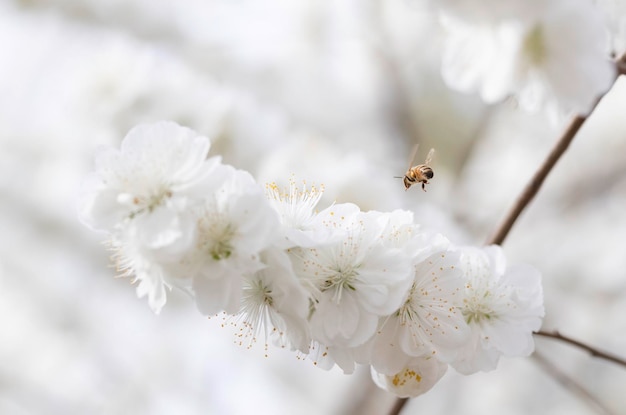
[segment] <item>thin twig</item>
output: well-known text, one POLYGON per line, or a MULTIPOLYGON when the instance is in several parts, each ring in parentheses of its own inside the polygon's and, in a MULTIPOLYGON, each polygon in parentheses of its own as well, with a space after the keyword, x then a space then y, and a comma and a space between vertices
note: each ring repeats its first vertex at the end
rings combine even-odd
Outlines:
MULTIPOLYGON (((556 163, 567 149, 574 138, 588 117, 595 109, 603 95, 594 102, 594 103, 587 116, 578 115, 574 117, 569 124, 546 159, 537 171, 518 198, 495 232, 487 241, 487 245, 496 244, 501 245, 522 212, 535 196, 541 187, 547 176, 554 167, 556 163)), ((623 54, 615 63, 619 73, 620 66, 626 64, 626 54, 623 54)))
MULTIPOLYGON (((532 357, 537 360, 545 370, 566 388, 572 391, 574 395, 589 403, 606 414, 612 414, 612 411, 605 407, 603 403, 582 386, 574 381, 571 377, 564 373, 539 353, 535 352, 532 357)), ((557 331, 550 332, 544 331, 540 331, 533 334, 545 337, 551 338, 565 342, 589 352, 592 356, 607 360, 622 366, 626 366, 626 360, 616 356, 599 350, 567 336, 562 335, 557 331)), ((397 400, 388 415, 398 415, 408 400, 404 397, 397 400)))
POLYGON ((395 402, 389 413, 389 415, 399 415, 404 406, 407 402, 409 398, 397 398, 395 402))
POLYGON ((550 338, 562 341, 569 344, 582 349, 586 351, 592 355, 590 356, 596 357, 607 360, 622 366, 626 367, 626 359, 601 351, 593 347, 571 338, 563 335, 555 330, 551 332, 547 331, 539 331, 534 334, 537 335, 550 338))
MULTIPOLYGON (((572 120, 552 151, 521 194, 501 224, 487 242, 488 245, 493 244, 501 245, 517 219, 521 213, 534 197, 548 174, 565 151, 587 118, 582 116, 577 116, 572 120)), ((407 399, 397 399, 389 415, 398 415, 406 403, 407 399)), ((594 110, 596 105, 594 104, 594 110)))
MULTIPOLYGON (((604 95, 603 93, 594 103, 587 116, 580 115, 573 118, 544 162, 532 178, 494 234, 487 240, 487 245, 496 244, 501 245, 504 241, 511 229, 521 213, 532 200, 537 193, 544 181, 559 159, 565 152, 576 135, 587 119, 593 112, 604 95)), ((398 415, 408 400, 404 398, 398 398, 388 415, 398 415)), ((626 54, 625 54, 615 61, 616 68, 618 76, 622 73, 622 69, 626 64, 626 54)))
MULTIPOLYGON (((547 176, 568 147, 586 120, 588 116, 576 116, 572 120, 546 159, 534 175, 495 232, 487 241, 487 245, 496 244, 501 245, 521 213, 532 200, 542 185, 547 176)), ((592 110, 596 108, 597 102, 593 106, 592 110)))
POLYGON ((578 383, 570 376, 561 370, 542 355, 536 352, 531 356, 545 371, 561 385, 573 393, 572 394, 588 404, 590 406, 594 408, 595 410, 607 415, 612 415, 615 413, 608 408, 597 398, 588 391, 588 390, 578 383))
POLYGON ((617 72, 618 76, 621 75, 626 75, 626 53, 623 55, 618 59, 616 61, 617 72))

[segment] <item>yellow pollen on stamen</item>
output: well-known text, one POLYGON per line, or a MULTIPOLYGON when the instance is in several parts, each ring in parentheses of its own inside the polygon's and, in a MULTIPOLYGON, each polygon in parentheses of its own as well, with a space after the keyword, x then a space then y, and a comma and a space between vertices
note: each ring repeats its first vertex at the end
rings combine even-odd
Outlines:
POLYGON ((393 376, 392 381, 393 386, 404 386, 408 381, 412 381, 421 382, 422 378, 416 371, 407 368, 401 372, 393 376))

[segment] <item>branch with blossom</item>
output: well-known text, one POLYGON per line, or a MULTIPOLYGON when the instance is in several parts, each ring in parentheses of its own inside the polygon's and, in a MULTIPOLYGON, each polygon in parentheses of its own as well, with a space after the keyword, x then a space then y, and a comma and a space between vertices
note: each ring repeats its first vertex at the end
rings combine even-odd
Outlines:
MULTIPOLYGON (((548 175, 565 152, 588 117, 579 115, 573 118, 545 160, 531 179, 498 227, 493 235, 488 239, 487 244, 497 246, 502 244, 522 212, 533 199, 541 187, 548 175)), ((626 360, 619 357, 608 354, 586 344, 562 335, 557 331, 553 332, 537 331, 534 334, 560 340, 587 351, 593 356, 605 359, 626 367, 626 360)), ((398 399, 390 410, 389 415, 398 415, 406 403, 408 399, 398 399)), ((615 63, 618 64, 626 58, 626 53, 615 63)), ((598 105, 599 99, 594 103, 592 111, 598 105)))
POLYGON ((600 350, 563 334, 556 330, 552 331, 547 331, 539 330, 535 335, 558 340, 569 344, 573 346, 584 350, 592 356, 609 361, 618 365, 626 367, 626 359, 617 356, 600 350))
POLYGON ((409 211, 364 212, 352 203, 335 204, 316 211, 323 189, 294 182, 286 190, 269 183, 264 191, 247 172, 223 164, 218 156, 207 158, 210 140, 170 121, 134 127, 125 138, 120 149, 104 149, 96 157, 96 171, 85 179, 81 207, 81 221, 95 230, 106 231, 117 267, 122 276, 134 276, 138 297, 146 297, 155 314, 167 303, 167 290, 176 289, 191 293, 201 314, 210 315, 221 312, 236 316, 248 332, 250 341, 260 337, 308 356, 321 368, 340 367, 346 373, 353 373, 356 364, 369 364, 376 384, 401 396, 416 396, 429 390, 451 366, 464 375, 495 368, 501 356, 528 356, 533 350, 532 332, 539 329, 544 311, 540 272, 527 265, 507 266, 502 250, 496 246, 481 248, 453 246, 444 236, 424 230, 409 211))
MULTIPOLYGON (((156 314, 166 305, 169 290, 189 292, 201 314, 228 313, 244 327, 251 343, 260 338, 308 357, 320 368, 340 367, 346 373, 353 373, 357 364, 370 365, 374 383, 401 398, 415 397, 431 389, 450 367, 463 374, 495 370, 501 357, 529 356, 534 350, 533 332, 540 330, 544 313, 541 274, 532 265, 508 265, 500 244, 597 103, 623 69, 623 58, 612 66, 601 46, 604 31, 596 8, 585 0, 515 1, 508 2, 440 1, 436 12, 447 32, 441 75, 451 88, 478 93, 489 104, 513 96, 523 109, 548 111, 556 120, 564 114, 578 114, 487 247, 456 246, 442 235, 425 230, 409 211, 364 211, 350 202, 318 208, 323 189, 293 180, 286 189, 271 183, 262 188, 249 173, 223 163, 219 156, 209 157, 210 140, 172 122, 139 125, 129 132, 119 149, 103 149, 96 157, 96 171, 84 180, 79 218, 87 227, 107 233, 119 275, 133 277, 139 297, 145 297, 156 314)), ((392 410, 399 413, 405 401, 398 401, 392 410)))
MULTIPOLYGON (((580 114, 573 117, 549 154, 520 195, 494 233, 487 241, 487 245, 501 245, 507 236, 522 212, 533 199, 541 187, 543 183, 558 161, 563 155, 589 116, 580 114)), ((562 335, 558 331, 552 332, 539 331, 535 334, 542 336, 560 340, 587 351, 593 356, 608 360, 619 365, 626 366, 626 361, 622 358, 605 353, 594 347, 562 335)), ((614 66, 617 76, 625 74, 626 53, 615 60, 614 66)), ((398 415, 408 400, 406 399, 398 399, 390 410, 389 415, 398 415)), ((600 97, 595 99, 585 112, 591 114, 599 103, 600 97)), ((534 38, 532 42, 534 47, 539 47, 538 39, 534 38)), ((531 32, 526 36, 535 37, 538 32, 531 32)), ((603 96, 608 91, 598 92, 599 96, 603 96)), ((452 77, 454 83, 458 78, 452 77)), ((584 61, 584 58, 576 57, 580 59, 584 61)))

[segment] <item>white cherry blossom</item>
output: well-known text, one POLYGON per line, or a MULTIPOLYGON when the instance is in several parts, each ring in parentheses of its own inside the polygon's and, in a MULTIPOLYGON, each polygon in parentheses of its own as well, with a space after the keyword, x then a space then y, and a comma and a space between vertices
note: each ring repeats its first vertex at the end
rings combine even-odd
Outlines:
POLYGON ((424 231, 409 211, 363 212, 352 203, 333 204, 319 212, 315 211, 323 191, 305 183, 300 190, 292 178, 290 188, 281 191, 272 183, 263 191, 249 173, 221 163, 218 157, 208 158, 209 140, 171 122, 139 126, 130 131, 119 150, 107 149, 98 154, 96 171, 85 180, 80 219, 91 228, 108 232, 116 266, 122 276, 134 277, 138 297, 147 297, 150 308, 158 314, 167 301, 167 289, 178 288, 191 294, 200 312, 209 315, 224 311, 242 324, 242 336, 249 335, 251 344, 261 336, 305 355, 320 368, 340 367, 346 373, 353 373, 357 364, 370 365, 375 383, 400 397, 414 397, 427 391, 443 376, 449 364, 462 373, 495 369, 500 356, 525 356, 533 351, 532 332, 540 327, 544 310, 539 272, 528 266, 507 267, 500 247, 474 248, 453 248, 444 236, 424 231))
POLYGON ((414 358, 395 374, 390 375, 379 373, 372 367, 371 371, 374 382, 381 388, 388 391, 401 398, 410 398, 418 396, 430 390, 443 376, 447 370, 448 365, 439 361, 435 358, 431 356, 414 358))
POLYGON ((256 339, 263 330, 266 339, 271 336, 275 337, 278 344, 282 347, 289 347, 307 354, 310 342, 310 338, 307 317, 309 312, 310 300, 308 294, 299 282, 294 274, 292 265, 286 253, 276 248, 271 248, 260 254, 265 267, 253 274, 244 277, 243 285, 240 317, 256 339))
POLYGON ((286 248, 294 246, 310 247, 327 241, 334 232, 323 225, 315 209, 323 194, 323 186, 319 187, 312 185, 308 188, 304 181, 301 188, 296 184, 294 177, 289 180, 289 189, 280 189, 276 183, 266 184, 266 194, 271 205, 279 214, 284 241, 281 245, 286 248))
POLYGON ((442 20, 448 30, 442 65, 442 73, 447 85, 465 92, 478 91, 486 102, 497 102, 511 95, 517 99, 521 107, 533 111, 544 109, 552 116, 566 113, 587 114, 598 97, 609 89, 615 78, 615 70, 606 53, 606 30, 601 13, 589 0, 552 0, 543 2, 536 2, 523 13, 491 22, 480 23, 457 16, 445 16, 442 20))
POLYGON ((390 374, 396 373, 414 357, 431 356, 443 361, 450 361, 454 359, 459 349, 467 340, 469 332, 460 309, 463 288, 462 271, 457 252, 440 251, 431 255, 414 266, 414 280, 406 300, 393 314, 380 320, 380 326, 371 346, 371 364, 379 372, 390 374))
POLYGON ((388 246, 382 238, 385 220, 379 220, 384 214, 362 214, 354 204, 338 204, 320 214, 322 221, 329 229, 344 233, 344 237, 340 240, 312 248, 300 248, 291 250, 295 272, 310 289, 315 300, 315 309, 310 319, 313 339, 327 346, 352 347, 365 343, 375 332, 379 317, 390 314, 400 306, 412 282, 410 258, 402 250, 388 246))
POLYGON ((217 177, 214 173, 220 162, 220 157, 207 158, 210 141, 189 129, 170 122, 159 122, 154 124, 144 124, 133 128, 122 141, 121 149, 107 148, 101 150, 96 156, 96 171, 88 176, 83 184, 79 210, 81 221, 94 229, 112 232, 121 228, 134 227, 133 237, 150 249, 162 249, 167 246, 173 254, 180 254, 193 243, 195 222, 192 207, 200 203, 204 192, 211 189, 217 177))
POLYGON ((158 313, 166 302, 166 288, 171 288, 174 281, 169 277, 166 268, 181 259, 195 242, 196 232, 196 219, 193 208, 203 203, 204 194, 214 188, 222 177, 219 157, 207 158, 210 141, 191 130, 171 122, 160 122, 153 124, 143 124, 132 129, 123 140, 120 149, 104 148, 99 151, 96 158, 96 171, 88 176, 83 183, 79 211, 81 221, 92 229, 108 231, 117 269, 124 276, 134 276, 139 297, 147 296, 151 309, 158 313))
POLYGON ((462 311, 464 317, 471 331, 469 341, 459 351, 457 358, 451 365, 458 371, 464 374, 469 374, 479 371, 489 371, 495 369, 500 356, 528 356, 534 351, 532 332, 540 329, 544 313, 541 274, 535 269, 527 265, 507 266, 501 247, 494 245, 482 249, 470 247, 460 249, 465 282, 462 311))
POLYGON ((173 288, 162 265, 157 259, 163 260, 168 255, 160 255, 160 251, 146 248, 132 233, 137 229, 129 228, 124 232, 117 235, 108 242, 109 248, 113 253, 112 258, 119 277, 129 277, 133 278, 132 282, 137 284, 136 291, 138 298, 147 297, 149 306, 154 313, 159 314, 167 300, 167 290, 173 288))
POLYGON ((276 213, 269 205, 261 189, 248 173, 228 166, 221 166, 227 178, 213 193, 206 196, 204 204, 197 211, 195 246, 174 266, 170 268, 171 275, 177 275, 192 280, 191 284, 199 310, 204 314, 210 315, 223 311, 233 314, 239 311, 242 289, 243 277, 254 273, 265 267, 260 258, 260 253, 276 241, 278 221, 276 213))

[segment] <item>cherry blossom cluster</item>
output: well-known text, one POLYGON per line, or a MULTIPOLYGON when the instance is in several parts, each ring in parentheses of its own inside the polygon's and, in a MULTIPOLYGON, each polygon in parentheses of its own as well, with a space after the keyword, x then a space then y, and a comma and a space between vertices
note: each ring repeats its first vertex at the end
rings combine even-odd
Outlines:
POLYGON ((533 350, 532 332, 539 329, 544 311, 540 274, 530 266, 508 267, 500 247, 454 247, 444 236, 423 230, 410 212, 399 210, 390 212, 362 211, 352 203, 335 204, 316 211, 323 189, 292 182, 285 190, 272 183, 261 188, 249 173, 224 164, 218 156, 209 157, 210 140, 170 121, 134 127, 122 142, 121 149, 105 148, 97 154, 95 171, 85 178, 80 201, 80 220, 90 228, 108 233, 116 267, 122 276, 132 276, 139 297, 147 297, 151 309, 157 314, 166 303, 168 291, 175 288, 190 293, 200 312, 208 316, 223 312, 237 317, 254 336, 262 335, 309 358, 323 369, 338 365, 346 374, 354 371, 356 364, 370 365, 375 383, 399 396, 416 396, 430 389, 450 366, 465 374, 495 369, 500 356, 528 356, 533 350))
POLYGON ((609 89, 615 78, 616 72, 609 55, 608 21, 599 7, 590 0, 438 0, 431 3, 438 11, 447 34, 442 58, 442 74, 447 84, 454 89, 470 92, 478 92, 487 103, 496 102, 510 96, 515 97, 521 107, 530 110, 547 110, 550 115, 569 114, 587 114, 598 97, 609 89))

